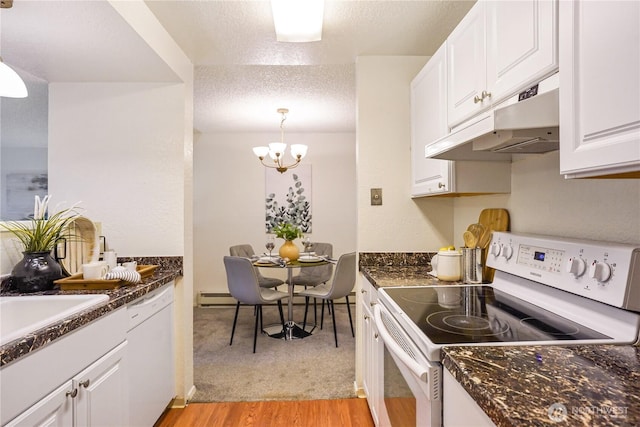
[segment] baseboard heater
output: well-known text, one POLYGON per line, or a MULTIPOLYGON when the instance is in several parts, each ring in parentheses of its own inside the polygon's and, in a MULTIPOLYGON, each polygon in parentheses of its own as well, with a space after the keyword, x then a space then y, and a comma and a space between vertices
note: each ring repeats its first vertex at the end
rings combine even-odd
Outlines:
MULTIPOLYGON (((235 306, 237 302, 229 293, 199 292, 197 299, 197 304, 202 307, 215 306, 235 306)), ((304 297, 300 296, 294 296, 294 305, 304 305, 304 297)), ((355 293, 353 292, 349 295, 351 304, 355 304, 355 293)), ((342 299, 335 301, 336 304, 346 303, 343 297, 342 299)))

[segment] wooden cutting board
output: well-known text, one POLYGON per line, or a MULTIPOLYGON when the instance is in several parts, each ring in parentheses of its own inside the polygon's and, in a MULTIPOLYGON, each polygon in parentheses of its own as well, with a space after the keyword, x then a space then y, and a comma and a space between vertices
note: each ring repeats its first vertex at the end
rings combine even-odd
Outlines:
POLYGON ((489 208, 481 211, 479 218, 478 223, 482 224, 485 228, 491 231, 509 231, 509 212, 505 209, 493 208, 489 208))
MULTIPOLYGON (((485 252, 488 251, 488 247, 491 235, 493 231, 509 231, 509 214, 506 209, 496 208, 489 208, 481 211, 479 218, 478 223, 483 225, 489 235, 486 239, 481 239, 483 240, 485 252)), ((483 271, 483 281, 488 282, 492 282, 494 277, 495 270, 485 265, 483 271)))

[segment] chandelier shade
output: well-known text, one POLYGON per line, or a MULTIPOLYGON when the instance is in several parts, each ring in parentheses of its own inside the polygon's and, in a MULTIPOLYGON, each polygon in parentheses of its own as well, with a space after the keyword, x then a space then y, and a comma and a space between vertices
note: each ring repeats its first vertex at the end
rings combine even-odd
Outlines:
POLYGON ((4 63, 0 56, 0 97, 20 98, 24 98, 28 96, 28 92, 25 84, 21 77, 10 67, 4 63))
POLYGON ((265 167, 271 168, 275 168, 278 172, 283 173, 290 169, 295 168, 305 156, 307 152, 307 146, 302 144, 292 144, 290 150, 291 157, 293 158, 293 163, 285 164, 284 157, 287 145, 284 141, 284 123, 286 119, 286 115, 289 110, 285 108, 281 108, 276 111, 282 116, 280 125, 281 133, 281 141, 269 143, 268 146, 260 146, 252 148, 254 153, 265 167), (267 154, 271 160, 271 163, 265 161, 267 154))

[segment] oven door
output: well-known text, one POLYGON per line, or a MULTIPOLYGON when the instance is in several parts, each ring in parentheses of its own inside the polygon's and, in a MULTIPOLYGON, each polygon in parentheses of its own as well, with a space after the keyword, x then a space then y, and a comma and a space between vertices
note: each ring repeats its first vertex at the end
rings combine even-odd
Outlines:
POLYGON ((380 388, 383 392, 379 416, 381 426, 420 426, 429 427, 441 425, 441 366, 437 363, 433 363, 427 360, 382 304, 376 304, 374 308, 374 318, 378 333, 384 344, 384 364, 378 368, 382 370, 380 388))

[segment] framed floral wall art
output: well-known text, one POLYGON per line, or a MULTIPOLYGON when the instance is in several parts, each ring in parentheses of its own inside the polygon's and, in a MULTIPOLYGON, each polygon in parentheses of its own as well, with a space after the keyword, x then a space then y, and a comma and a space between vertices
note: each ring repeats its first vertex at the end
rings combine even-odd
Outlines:
POLYGON ((311 164, 300 164, 295 169, 291 169, 283 173, 279 173, 275 169, 265 168, 266 197, 265 212, 265 229, 267 233, 271 233, 273 227, 281 223, 290 223, 298 226, 305 233, 310 233, 312 229, 311 190, 311 164))

